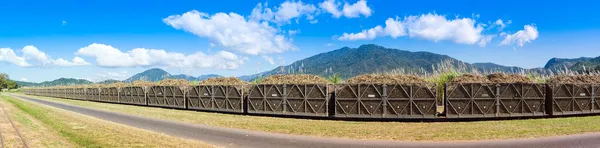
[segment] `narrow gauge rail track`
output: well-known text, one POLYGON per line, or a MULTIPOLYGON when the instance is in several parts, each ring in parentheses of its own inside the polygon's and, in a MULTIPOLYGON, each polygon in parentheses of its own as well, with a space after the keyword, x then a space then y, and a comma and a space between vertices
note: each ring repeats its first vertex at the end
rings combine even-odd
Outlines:
MULTIPOLYGON (((9 116, 6 112, 3 106, 1 105, 0 104, 0 108, 5 116, 8 120, 11 125, 17 134, 17 135, 23 144, 23 145, 25 148, 29 148, 29 147, 26 141, 23 137, 21 133, 17 127, 9 116)), ((5 147, 4 139, 2 135, 1 136, 2 130, 1 128, 0 131, 0 140, 3 148, 5 147)))

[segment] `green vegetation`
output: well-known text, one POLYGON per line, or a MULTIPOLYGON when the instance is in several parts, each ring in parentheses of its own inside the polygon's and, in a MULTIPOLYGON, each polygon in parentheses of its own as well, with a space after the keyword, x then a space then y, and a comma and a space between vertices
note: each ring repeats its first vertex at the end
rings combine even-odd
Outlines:
POLYGON ((338 75, 340 74, 335 73, 334 74, 328 77, 328 81, 331 83, 336 84, 340 83, 344 80, 338 75))
POLYGON ((315 120, 280 118, 249 116, 199 112, 135 106, 92 102, 42 97, 38 97, 46 100, 97 109, 130 114, 141 116, 215 126, 288 134, 327 137, 333 137, 363 139, 396 140, 421 141, 477 140, 531 138, 575 134, 594 132, 600 132, 600 124, 594 122, 600 120, 600 116, 542 119, 518 120, 496 121, 466 122, 438 123, 417 123, 395 122, 360 122, 315 120))
POLYGON ((251 81, 250 83, 253 84, 260 84, 265 78, 262 76, 258 76, 258 77, 251 81))
POLYGON ((86 116, 79 114, 37 104, 7 96, 2 96, 2 99, 15 106, 18 110, 23 111, 27 116, 32 116, 34 120, 38 121, 74 145, 70 147, 212 147, 212 146, 191 140, 169 136, 163 134, 151 132, 122 125, 86 116))
POLYGON ((14 89, 18 88, 18 86, 17 82, 14 81, 9 78, 8 74, 2 73, 0 73, 0 89, 14 89))

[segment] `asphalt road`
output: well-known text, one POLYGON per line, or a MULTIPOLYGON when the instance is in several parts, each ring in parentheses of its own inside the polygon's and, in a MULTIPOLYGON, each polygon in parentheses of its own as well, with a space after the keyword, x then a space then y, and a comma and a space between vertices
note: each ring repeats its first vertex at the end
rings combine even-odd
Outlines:
POLYGON ((268 147, 289 148, 356 148, 360 147, 381 148, 401 147, 403 148, 420 147, 441 147, 445 148, 458 147, 464 148, 479 147, 514 148, 520 147, 533 148, 566 148, 570 147, 585 148, 596 148, 600 147, 600 133, 596 133, 575 135, 543 138, 514 140, 496 140, 449 142, 414 142, 398 141, 376 140, 363 140, 315 137, 268 133, 209 126, 142 117, 119 113, 86 108, 82 107, 47 101, 35 98, 19 96, 15 97, 45 105, 79 113, 105 120, 130 126, 175 136, 197 140, 220 147, 245 148, 264 148, 268 147))

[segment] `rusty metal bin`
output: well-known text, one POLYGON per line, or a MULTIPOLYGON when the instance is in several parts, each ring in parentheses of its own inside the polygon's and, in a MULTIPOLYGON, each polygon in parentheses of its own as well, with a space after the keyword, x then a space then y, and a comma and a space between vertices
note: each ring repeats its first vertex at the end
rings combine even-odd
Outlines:
POLYGON ((165 107, 174 108, 186 108, 185 101, 185 94, 184 89, 183 89, 178 86, 154 86, 150 87, 147 94, 148 98, 148 105, 151 106, 165 107))
POLYGON ((550 115, 566 115, 583 114, 600 113, 600 104, 595 100, 600 92, 600 84, 548 84, 549 90, 552 95, 549 99, 549 103, 547 111, 548 111, 550 115))
POLYGON ((379 118, 384 119, 394 119, 436 118, 437 112, 436 110, 437 106, 436 94, 437 96, 437 89, 435 84, 425 83, 418 84, 341 84, 335 85, 335 118, 370 118, 375 119, 379 118))
POLYGON ((100 96, 98 101, 102 102, 119 103, 119 89, 116 87, 111 87, 107 88, 100 88, 100 96))
POLYGON ((329 95, 328 84, 260 84, 258 85, 252 85, 248 93, 247 106, 247 112, 251 114, 267 114, 282 115, 301 116, 328 117, 329 95))
POLYGON ((236 113, 243 113, 243 85, 200 85, 198 86, 194 86, 190 88, 186 95, 187 104, 188 109, 194 110, 209 111, 227 112, 236 113))
POLYGON ((100 93, 101 89, 97 88, 86 88, 86 96, 85 100, 94 101, 99 101, 100 99, 100 93))
POLYGON ((73 89, 74 91, 74 98, 72 99, 81 100, 85 100, 86 96, 86 91, 85 93, 86 89, 84 88, 75 88, 73 89))
POLYGON ((119 98, 119 103, 126 104, 145 105, 147 105, 146 97, 146 93, 144 87, 124 87, 120 89, 119 98))
POLYGON ((507 117, 524 117, 543 116, 547 115, 545 110, 546 88, 546 84, 532 83, 450 83, 445 86, 446 93, 445 96, 445 112, 447 118, 484 118, 507 117))

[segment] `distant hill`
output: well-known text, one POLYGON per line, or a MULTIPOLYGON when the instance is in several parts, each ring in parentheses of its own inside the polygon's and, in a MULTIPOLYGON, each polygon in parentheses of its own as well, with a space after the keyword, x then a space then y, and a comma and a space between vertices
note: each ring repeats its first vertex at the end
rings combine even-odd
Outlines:
POLYGON ((470 64, 474 67, 479 71, 482 72, 502 72, 513 73, 517 73, 522 71, 526 69, 523 68, 514 66, 506 66, 500 65, 493 63, 489 63, 489 62, 487 63, 476 63, 470 64))
POLYGON ((166 71, 159 68, 153 68, 137 74, 123 81, 126 82, 132 82, 138 80, 143 80, 147 81, 156 82, 167 78, 176 79, 184 79, 190 81, 199 81, 210 78, 215 77, 222 77, 222 76, 214 74, 204 75, 198 76, 200 77, 195 77, 183 74, 176 75, 172 75, 166 71))
POLYGON ((197 81, 197 78, 192 76, 181 74, 177 75, 172 75, 167 77, 167 78, 178 79, 184 79, 188 81, 197 81))
POLYGON ((483 63, 469 64, 448 56, 429 52, 414 52, 389 48, 372 44, 368 44, 355 48, 343 47, 343 48, 309 57, 305 59, 297 61, 287 66, 281 66, 272 70, 257 74, 252 75, 240 76, 239 78, 243 80, 249 81, 261 76, 265 77, 271 75, 276 74, 299 73, 314 74, 322 76, 327 76, 337 72, 342 78, 347 78, 362 74, 385 72, 397 69, 401 69, 405 71, 432 72, 433 70, 432 66, 447 60, 455 65, 466 65, 467 69, 476 69, 482 71, 488 71, 517 72, 524 69, 517 67, 512 67, 504 66, 492 63, 483 63))
POLYGON ((123 81, 126 82, 132 82, 137 80, 141 80, 154 82, 159 81, 163 79, 167 78, 172 75, 167 72, 161 69, 157 68, 153 68, 137 74, 123 81))
POLYGON ((21 81, 17 81, 17 83, 19 86, 20 87, 29 87, 48 86, 58 86, 77 85, 81 85, 86 84, 84 85, 93 84, 93 82, 83 79, 65 78, 60 78, 52 81, 45 81, 40 83, 26 82, 21 81))
POLYGON ((594 58, 585 57, 581 57, 579 58, 570 59, 564 58, 554 58, 550 59, 544 67, 544 68, 549 69, 564 68, 565 66, 567 67, 571 67, 575 65, 577 63, 585 61, 588 61, 594 58))
POLYGON ((200 81, 210 78, 222 77, 224 76, 213 74, 210 74, 206 75, 202 75, 198 77, 197 78, 198 81, 200 81))
POLYGON ((554 58, 550 59, 544 67, 544 68, 554 70, 563 70, 567 68, 572 71, 583 71, 584 69, 589 71, 590 70, 600 70, 600 56, 594 58, 584 57, 571 59, 563 58, 554 58))
POLYGON ((122 81, 111 79, 107 80, 106 80, 99 82, 96 83, 100 84, 110 84, 119 82, 123 82, 122 81))

